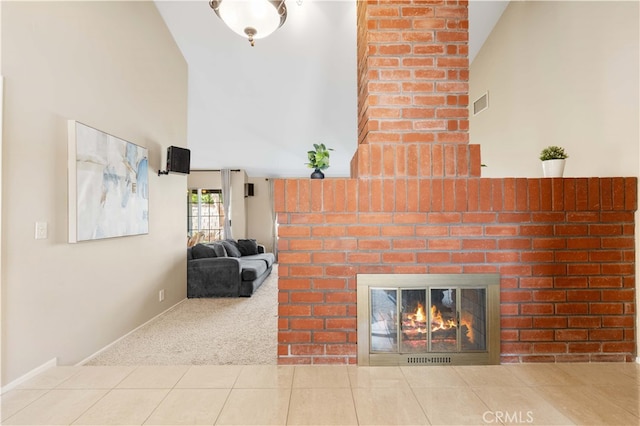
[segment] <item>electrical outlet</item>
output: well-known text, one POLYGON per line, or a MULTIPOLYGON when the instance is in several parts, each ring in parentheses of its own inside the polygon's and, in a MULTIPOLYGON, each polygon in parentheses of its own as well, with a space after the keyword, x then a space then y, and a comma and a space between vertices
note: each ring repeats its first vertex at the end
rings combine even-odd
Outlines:
POLYGON ((164 289, 163 289, 159 291, 159 300, 161 303, 164 299, 165 295, 164 289))
POLYGON ((47 239, 48 235, 47 228, 47 222, 36 222, 35 225, 35 239, 47 239))

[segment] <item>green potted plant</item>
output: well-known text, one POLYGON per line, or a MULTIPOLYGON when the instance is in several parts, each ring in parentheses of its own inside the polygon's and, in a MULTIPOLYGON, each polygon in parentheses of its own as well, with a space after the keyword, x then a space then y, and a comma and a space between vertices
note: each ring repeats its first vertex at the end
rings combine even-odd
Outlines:
POLYGON ((310 168, 314 169, 314 171, 311 175, 311 178, 316 179, 323 179, 325 174, 321 171, 329 167, 330 151, 334 150, 326 147, 323 143, 318 144, 313 144, 314 150, 307 151, 309 163, 304 163, 310 168))
POLYGON ((563 147, 555 146, 548 146, 542 150, 539 157, 542 162, 543 173, 544 177, 562 177, 564 172, 565 160, 569 157, 563 147))

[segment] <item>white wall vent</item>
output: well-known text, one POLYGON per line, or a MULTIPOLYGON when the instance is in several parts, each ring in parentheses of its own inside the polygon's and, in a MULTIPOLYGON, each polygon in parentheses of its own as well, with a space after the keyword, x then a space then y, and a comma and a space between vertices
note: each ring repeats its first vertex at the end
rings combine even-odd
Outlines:
POLYGON ((489 106, 488 91, 475 101, 473 103, 473 114, 474 116, 487 109, 488 109, 489 106))

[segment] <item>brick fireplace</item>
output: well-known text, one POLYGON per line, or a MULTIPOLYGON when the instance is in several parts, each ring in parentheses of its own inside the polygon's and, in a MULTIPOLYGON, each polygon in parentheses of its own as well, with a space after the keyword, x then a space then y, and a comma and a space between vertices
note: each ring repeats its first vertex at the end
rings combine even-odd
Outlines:
POLYGON ((635 263, 634 214, 637 207, 637 178, 481 178, 480 147, 468 142, 468 30, 466 1, 358 1, 358 78, 359 144, 351 164, 351 178, 285 179, 275 181, 275 203, 278 216, 279 284, 279 313, 278 358, 280 364, 344 364, 357 362, 356 274, 500 274, 500 360, 504 362, 632 361, 636 354, 635 327, 635 263))

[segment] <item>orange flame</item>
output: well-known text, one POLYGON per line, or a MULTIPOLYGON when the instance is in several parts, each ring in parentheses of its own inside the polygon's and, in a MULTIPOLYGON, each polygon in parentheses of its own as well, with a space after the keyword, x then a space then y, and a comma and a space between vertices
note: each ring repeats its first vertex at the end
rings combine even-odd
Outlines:
POLYGON ((414 317, 416 321, 423 322, 427 321, 426 320, 424 309, 422 304, 418 303, 418 306, 414 317))
POLYGON ((437 309, 435 305, 431 305, 431 321, 432 331, 443 330, 451 329, 456 327, 455 321, 451 319, 445 321, 440 313, 437 309))
POLYGON ((471 315, 463 316, 461 323, 462 325, 467 327, 467 337, 472 344, 474 341, 474 330, 472 326, 473 322, 471 315))
MULTIPOLYGON (((456 322, 452 319, 444 320, 441 313, 434 304, 432 305, 430 311, 432 332, 439 330, 448 330, 457 327, 456 322)), ((461 319, 461 325, 466 327, 467 337, 472 343, 474 340, 474 333, 472 325, 473 320, 470 316, 466 316, 461 319)))

